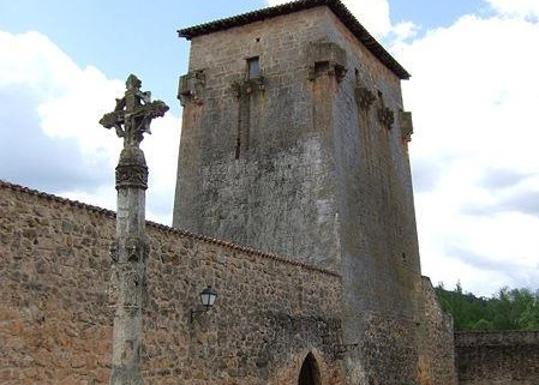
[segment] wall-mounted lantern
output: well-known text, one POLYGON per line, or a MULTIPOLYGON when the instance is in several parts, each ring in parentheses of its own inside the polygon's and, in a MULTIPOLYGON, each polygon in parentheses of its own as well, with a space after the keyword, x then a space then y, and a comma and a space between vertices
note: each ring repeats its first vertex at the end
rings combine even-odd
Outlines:
POLYGON ((200 298, 203 308, 199 310, 191 310, 191 321, 192 323, 194 319, 194 315, 197 313, 207 312, 214 304, 218 295, 216 291, 210 286, 209 286, 203 290, 200 294, 200 298))

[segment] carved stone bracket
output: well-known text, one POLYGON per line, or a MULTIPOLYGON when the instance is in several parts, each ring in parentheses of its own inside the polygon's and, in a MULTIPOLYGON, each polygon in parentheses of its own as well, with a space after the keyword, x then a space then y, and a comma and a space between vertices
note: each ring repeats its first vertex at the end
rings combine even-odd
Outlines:
POLYGON ((378 113, 378 118, 381 124, 387 128, 389 131, 391 128, 395 121, 394 112, 390 109, 387 107, 383 106, 379 108, 378 113))
POLYGON ((356 101, 358 105, 363 111, 368 112, 371 106, 374 102, 376 98, 373 92, 371 92, 368 88, 362 87, 358 87, 355 89, 355 93, 356 101))
POLYGON ((126 244, 127 261, 132 262, 144 262, 148 259, 150 249, 149 244, 146 240, 136 237, 131 237, 127 239, 126 244))
POLYGON ((203 104, 204 91, 206 83, 206 78, 204 70, 197 70, 189 73, 180 77, 179 83, 178 94, 177 96, 180 101, 181 105, 184 106, 188 103, 192 102, 199 105, 203 104))
POLYGON ((405 142, 410 142, 412 138, 413 132, 414 132, 413 127, 412 113, 410 112, 400 111, 399 116, 399 121, 401 132, 402 140, 405 142))
POLYGON ((318 77, 327 74, 325 75, 335 76, 336 82, 341 82, 345 77, 347 73, 347 58, 345 50, 335 43, 329 42, 314 42, 309 45, 308 57, 309 63, 309 80, 313 81, 318 77))
POLYGON ((347 69, 339 64, 328 62, 316 62, 315 65, 309 68, 309 80, 313 81, 322 75, 334 76, 336 80, 340 83, 345 77, 347 73, 347 69))
POLYGON ((143 152, 139 148, 129 147, 122 150, 119 163, 116 168, 116 189, 118 190, 124 188, 138 188, 146 190, 148 186, 148 168, 145 161, 143 152))
POLYGON ((119 248, 118 241, 117 239, 112 242, 112 243, 109 250, 109 254, 112 262, 114 264, 118 263, 119 259, 119 248))
POLYGON ((330 66, 332 66, 332 72, 330 72, 330 75, 335 75, 337 82, 339 82, 340 83, 345 77, 347 73, 347 69, 343 66, 336 63, 333 64, 333 66, 330 62, 330 66))
POLYGON ((382 126, 386 127, 389 130, 391 130, 393 123, 394 125, 395 119, 394 112, 389 108, 385 105, 382 92, 378 90, 378 96, 379 100, 378 105, 378 119, 382 126))
POLYGON ((244 81, 236 81, 231 84, 231 89, 234 95, 239 98, 262 92, 265 90, 265 79, 262 75, 257 77, 243 80, 244 81))

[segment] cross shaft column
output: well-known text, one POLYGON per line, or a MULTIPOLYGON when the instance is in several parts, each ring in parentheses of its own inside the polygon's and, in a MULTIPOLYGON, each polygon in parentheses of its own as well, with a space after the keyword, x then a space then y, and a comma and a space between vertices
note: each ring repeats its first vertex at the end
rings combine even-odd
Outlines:
POLYGON ((145 133, 150 133, 149 128, 152 119, 163 116, 169 108, 162 101, 150 101, 150 92, 140 92, 141 81, 131 74, 126 83, 127 89, 123 98, 116 100, 116 107, 114 111, 104 115, 100 122, 106 128, 115 128, 118 136, 124 140, 124 145, 116 171, 117 206, 116 229, 116 236, 111 249, 112 266, 110 296, 115 309, 113 333, 112 371, 110 385, 144 385, 140 369, 142 348, 142 326, 143 308, 147 294, 146 285, 146 263, 150 249, 145 233, 145 195, 148 179, 148 170, 143 152, 139 147, 145 133))
POLYGON ((117 206, 116 237, 114 248, 111 283, 115 292, 115 311, 113 335, 113 349, 111 385, 143 385, 143 380, 140 371, 140 366, 142 346, 142 310, 144 299, 146 295, 146 262, 149 252, 149 246, 145 236, 145 191, 147 187, 148 172, 143 153, 139 148, 127 148, 123 149, 116 171, 117 206))

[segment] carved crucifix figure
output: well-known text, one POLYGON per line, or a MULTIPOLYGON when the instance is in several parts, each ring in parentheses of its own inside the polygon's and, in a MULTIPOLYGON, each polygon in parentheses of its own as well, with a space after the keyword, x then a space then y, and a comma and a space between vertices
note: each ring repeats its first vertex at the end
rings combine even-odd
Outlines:
POLYGON ((109 129, 114 127, 119 138, 124 138, 124 147, 130 146, 134 146, 138 147, 143 139, 143 133, 151 133, 150 128, 150 124, 153 119, 157 117, 162 117, 169 109, 165 103, 159 100, 151 102, 151 92, 140 92, 141 82, 135 75, 130 74, 126 82, 126 90, 124 98, 116 99, 116 106, 113 112, 105 114, 99 123, 109 129))
POLYGON ((145 234, 145 191, 147 187, 148 172, 143 151, 139 147, 145 133, 150 133, 150 124, 154 118, 164 116, 169 107, 161 101, 151 101, 150 93, 140 91, 141 83, 137 76, 131 75, 127 78, 125 97, 116 100, 116 106, 113 112, 105 114, 99 123, 109 129, 114 127, 118 136, 124 139, 124 145, 116 171, 117 206, 116 229, 116 237, 111 249, 111 257, 112 261, 110 295, 115 311, 113 333, 113 344, 111 385, 142 385, 143 381, 140 370, 142 331, 142 308, 146 293, 146 262, 149 252, 149 247, 145 234))

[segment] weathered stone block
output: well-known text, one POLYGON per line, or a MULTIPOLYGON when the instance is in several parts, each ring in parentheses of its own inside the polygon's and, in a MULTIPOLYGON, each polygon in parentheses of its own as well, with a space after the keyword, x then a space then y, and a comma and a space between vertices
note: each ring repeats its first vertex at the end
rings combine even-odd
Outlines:
POLYGON ((342 81, 346 75, 347 71, 347 56, 346 51, 337 44, 333 42, 313 42, 308 44, 309 75, 309 79, 313 80, 317 77, 326 74, 335 76, 338 82, 342 81))
POLYGON ((410 112, 400 111, 399 114, 399 121, 401 132, 402 140, 405 142, 410 142, 412 138, 412 135, 414 131, 413 126, 412 113, 410 112))
POLYGON ((189 73, 180 77, 179 83, 178 94, 178 98, 183 106, 190 102, 193 102, 197 104, 203 104, 205 82, 206 84, 206 78, 204 70, 198 70, 189 73))

